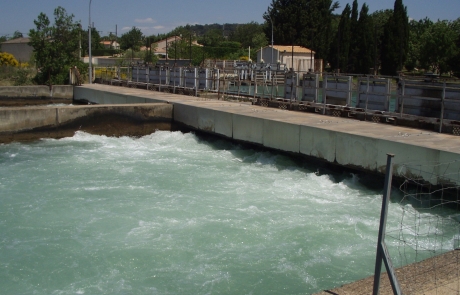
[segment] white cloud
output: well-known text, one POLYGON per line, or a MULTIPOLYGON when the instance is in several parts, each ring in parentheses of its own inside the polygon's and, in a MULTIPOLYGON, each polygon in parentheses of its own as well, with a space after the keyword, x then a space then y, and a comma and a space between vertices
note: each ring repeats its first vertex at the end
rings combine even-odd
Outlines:
POLYGON ((153 19, 151 18, 147 18, 145 19, 135 19, 135 22, 138 23, 147 23, 145 24, 151 23, 155 23, 157 22, 153 19))

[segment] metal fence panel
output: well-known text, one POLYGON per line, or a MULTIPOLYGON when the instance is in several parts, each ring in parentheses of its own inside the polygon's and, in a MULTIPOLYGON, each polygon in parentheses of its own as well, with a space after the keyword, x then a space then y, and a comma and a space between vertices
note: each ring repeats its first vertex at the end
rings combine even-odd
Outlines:
POLYGON ((358 93, 356 103, 356 108, 361 108, 366 110, 384 111, 389 112, 389 102, 391 94, 391 84, 390 79, 378 79, 366 77, 367 78, 360 78, 358 81, 358 93))

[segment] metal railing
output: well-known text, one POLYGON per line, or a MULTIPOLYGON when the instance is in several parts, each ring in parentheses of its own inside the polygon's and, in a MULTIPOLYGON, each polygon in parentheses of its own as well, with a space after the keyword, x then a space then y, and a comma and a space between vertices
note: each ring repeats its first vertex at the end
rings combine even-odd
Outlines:
POLYGON ((422 120, 440 132, 447 127, 447 132, 460 135, 460 83, 449 83, 445 81, 429 81, 404 77, 357 76, 340 74, 286 71, 278 66, 273 68, 267 65, 238 66, 230 69, 161 66, 153 67, 146 66, 97 68, 95 72, 100 83, 153 90, 157 91, 197 96, 205 94, 213 98, 247 100, 262 106, 313 112, 336 116, 354 117, 363 120, 370 119, 374 122, 392 123, 406 121, 416 122, 422 120))

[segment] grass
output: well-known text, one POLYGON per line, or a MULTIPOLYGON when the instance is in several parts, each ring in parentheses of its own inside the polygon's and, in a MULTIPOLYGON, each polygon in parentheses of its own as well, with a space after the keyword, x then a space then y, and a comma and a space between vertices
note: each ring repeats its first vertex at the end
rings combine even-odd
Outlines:
POLYGON ((32 79, 36 73, 36 69, 29 67, 20 67, 4 66, 0 66, 0 86, 12 86, 29 85, 33 85, 32 79))

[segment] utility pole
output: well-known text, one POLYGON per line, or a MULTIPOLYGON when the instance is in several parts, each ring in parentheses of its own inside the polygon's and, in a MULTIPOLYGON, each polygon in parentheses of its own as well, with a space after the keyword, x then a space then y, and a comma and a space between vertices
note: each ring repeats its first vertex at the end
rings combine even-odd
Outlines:
POLYGON ((79 59, 81 60, 82 53, 81 38, 81 34, 82 28, 81 23, 79 23, 79 59))
POLYGON ((89 5, 89 84, 92 84, 92 61, 91 44, 91 32, 92 28, 91 23, 91 4, 92 0, 90 0, 89 5))
POLYGON ((271 48, 272 46, 271 51, 271 63, 275 63, 273 61, 273 49, 274 51, 273 47, 274 45, 273 30, 273 22, 270 15, 268 14, 266 15, 269 17, 271 24, 271 48))

